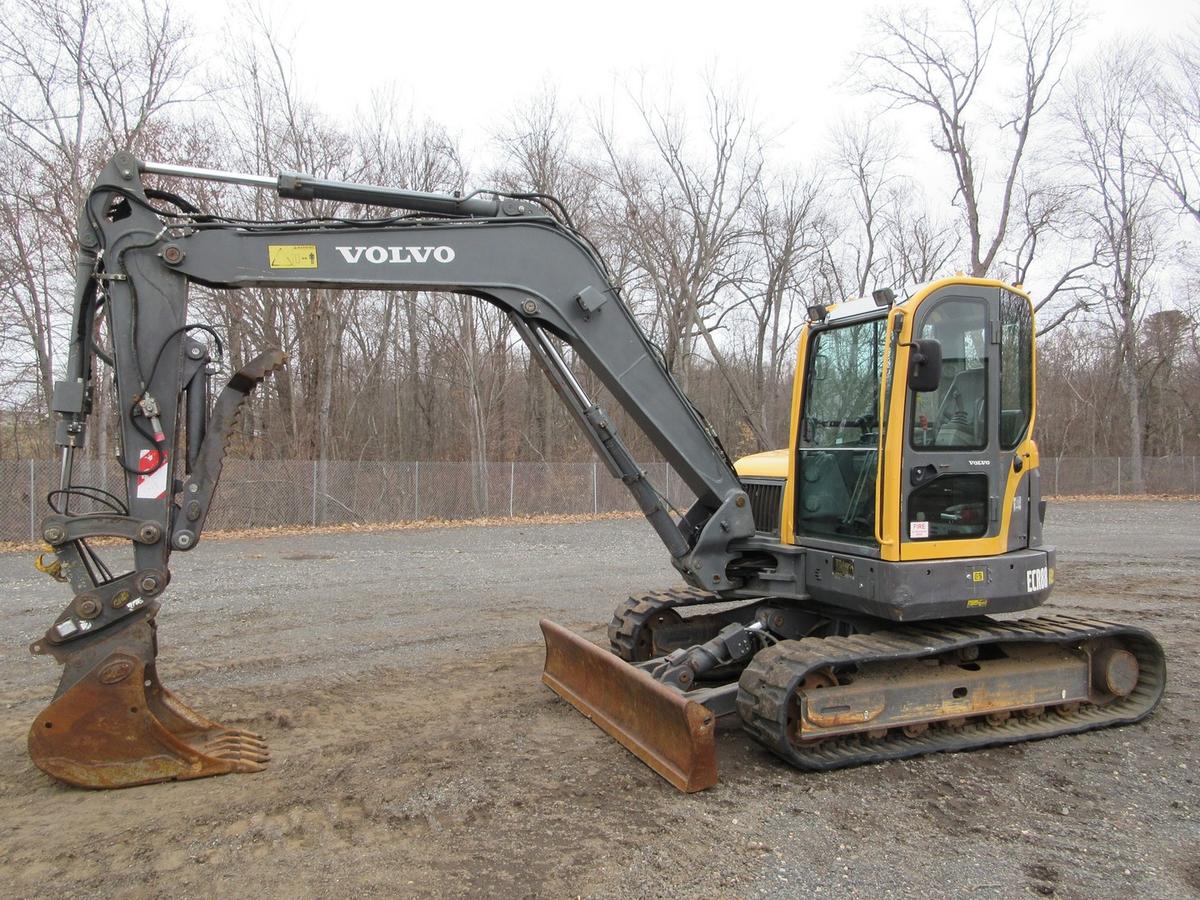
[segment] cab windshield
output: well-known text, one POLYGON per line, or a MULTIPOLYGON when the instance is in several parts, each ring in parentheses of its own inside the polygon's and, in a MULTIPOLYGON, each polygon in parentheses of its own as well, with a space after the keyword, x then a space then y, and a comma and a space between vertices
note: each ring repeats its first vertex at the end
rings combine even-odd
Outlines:
POLYGON ((886 320, 882 318, 819 330, 810 343, 798 447, 798 481, 796 517, 798 533, 861 542, 873 542, 879 424, 878 415, 886 320))

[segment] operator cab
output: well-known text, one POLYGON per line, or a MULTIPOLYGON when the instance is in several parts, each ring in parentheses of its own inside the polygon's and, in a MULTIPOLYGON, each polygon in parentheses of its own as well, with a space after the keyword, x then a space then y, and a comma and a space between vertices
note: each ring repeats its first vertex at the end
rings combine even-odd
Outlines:
POLYGON ((794 540, 797 544, 895 560, 979 556, 1030 546, 1029 505, 1033 498, 1023 469, 1035 449, 1029 438, 1033 419, 1033 319, 1029 298, 1002 283, 960 277, 926 285, 901 304, 882 308, 869 298, 832 306, 823 321, 811 323, 802 339, 800 406, 797 425, 793 501, 794 540))

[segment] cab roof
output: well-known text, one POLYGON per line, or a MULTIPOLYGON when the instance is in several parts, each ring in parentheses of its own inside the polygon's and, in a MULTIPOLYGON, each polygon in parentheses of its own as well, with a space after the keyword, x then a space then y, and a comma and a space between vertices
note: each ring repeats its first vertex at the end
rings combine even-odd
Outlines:
MULTIPOLYGON (((1028 298, 1023 286, 1018 284, 1011 284, 995 279, 967 276, 960 273, 956 275, 921 283, 913 287, 907 297, 896 301, 895 305, 901 306, 915 299, 920 298, 937 289, 955 284, 983 286, 990 286, 1004 289, 1028 298)), ((887 306, 881 307, 869 296, 848 299, 844 301, 832 304, 827 307, 827 322, 833 322, 867 315, 875 310, 886 315, 887 306)))

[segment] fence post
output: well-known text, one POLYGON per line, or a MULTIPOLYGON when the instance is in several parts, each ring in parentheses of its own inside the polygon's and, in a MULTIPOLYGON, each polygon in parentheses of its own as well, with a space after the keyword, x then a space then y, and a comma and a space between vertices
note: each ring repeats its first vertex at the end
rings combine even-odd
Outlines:
POLYGON ((29 459, 29 506, 30 540, 33 541, 37 540, 36 529, 35 494, 36 489, 35 482, 35 463, 33 459, 29 459))
POLYGON ((314 527, 317 523, 318 465, 318 461, 314 459, 312 462, 311 487, 311 523, 314 527))
POLYGON ((419 519, 419 461, 414 461, 414 510, 413 517, 415 521, 419 519))
POLYGON ((515 482, 515 460, 510 463, 510 485, 509 508, 509 518, 514 517, 514 504, 515 482))
POLYGON ((597 476, 597 463, 593 461, 592 474, 593 500, 593 507, 594 515, 598 513, 598 499, 597 476))
POLYGON ((1120 496, 1122 492, 1121 477, 1121 457, 1117 456, 1117 495, 1120 496))

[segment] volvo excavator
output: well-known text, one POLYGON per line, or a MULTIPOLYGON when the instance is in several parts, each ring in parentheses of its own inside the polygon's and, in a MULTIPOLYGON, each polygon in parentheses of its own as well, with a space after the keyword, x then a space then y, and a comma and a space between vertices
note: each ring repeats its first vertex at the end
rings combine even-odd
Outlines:
POLYGON ((206 719, 162 685, 157 673, 156 618, 170 582, 169 556, 200 544, 229 441, 246 397, 286 359, 272 348, 241 366, 215 396, 210 389, 222 349, 219 330, 188 318, 188 286, 447 291, 480 297, 504 311, 608 470, 630 490, 687 586, 630 597, 614 613, 605 649, 543 619, 546 683, 676 787, 695 792, 717 782, 714 735, 719 717, 736 717, 753 738, 798 769, 820 769, 1048 737, 1141 720, 1164 691, 1165 656, 1145 630, 1078 615, 1013 618, 1047 601, 1055 580, 1055 550, 1045 544, 1035 422, 1035 332, 1030 298, 1017 286, 961 275, 924 285, 900 301, 888 290, 835 305, 812 305, 799 337, 788 449, 731 462, 708 422, 675 383, 597 251, 552 197, 530 193, 436 194, 324 180, 293 173, 262 177, 153 163, 119 152, 100 173, 81 210, 69 357, 52 396, 62 473, 41 532, 50 548, 39 567, 71 585, 74 597, 31 649, 63 664, 58 693, 30 728, 28 746, 35 765, 61 781, 93 789, 261 770, 270 757, 263 737, 206 719), (256 222, 199 209, 176 190, 194 180, 228 181, 303 201, 327 199, 378 211, 373 218, 302 217, 256 222), (681 514, 664 498, 564 360, 565 343, 693 491, 696 501, 681 514), (77 481, 75 461, 99 396, 99 366, 112 367, 124 492, 119 495, 77 481), (132 547, 132 569, 113 571, 100 538, 132 547))

